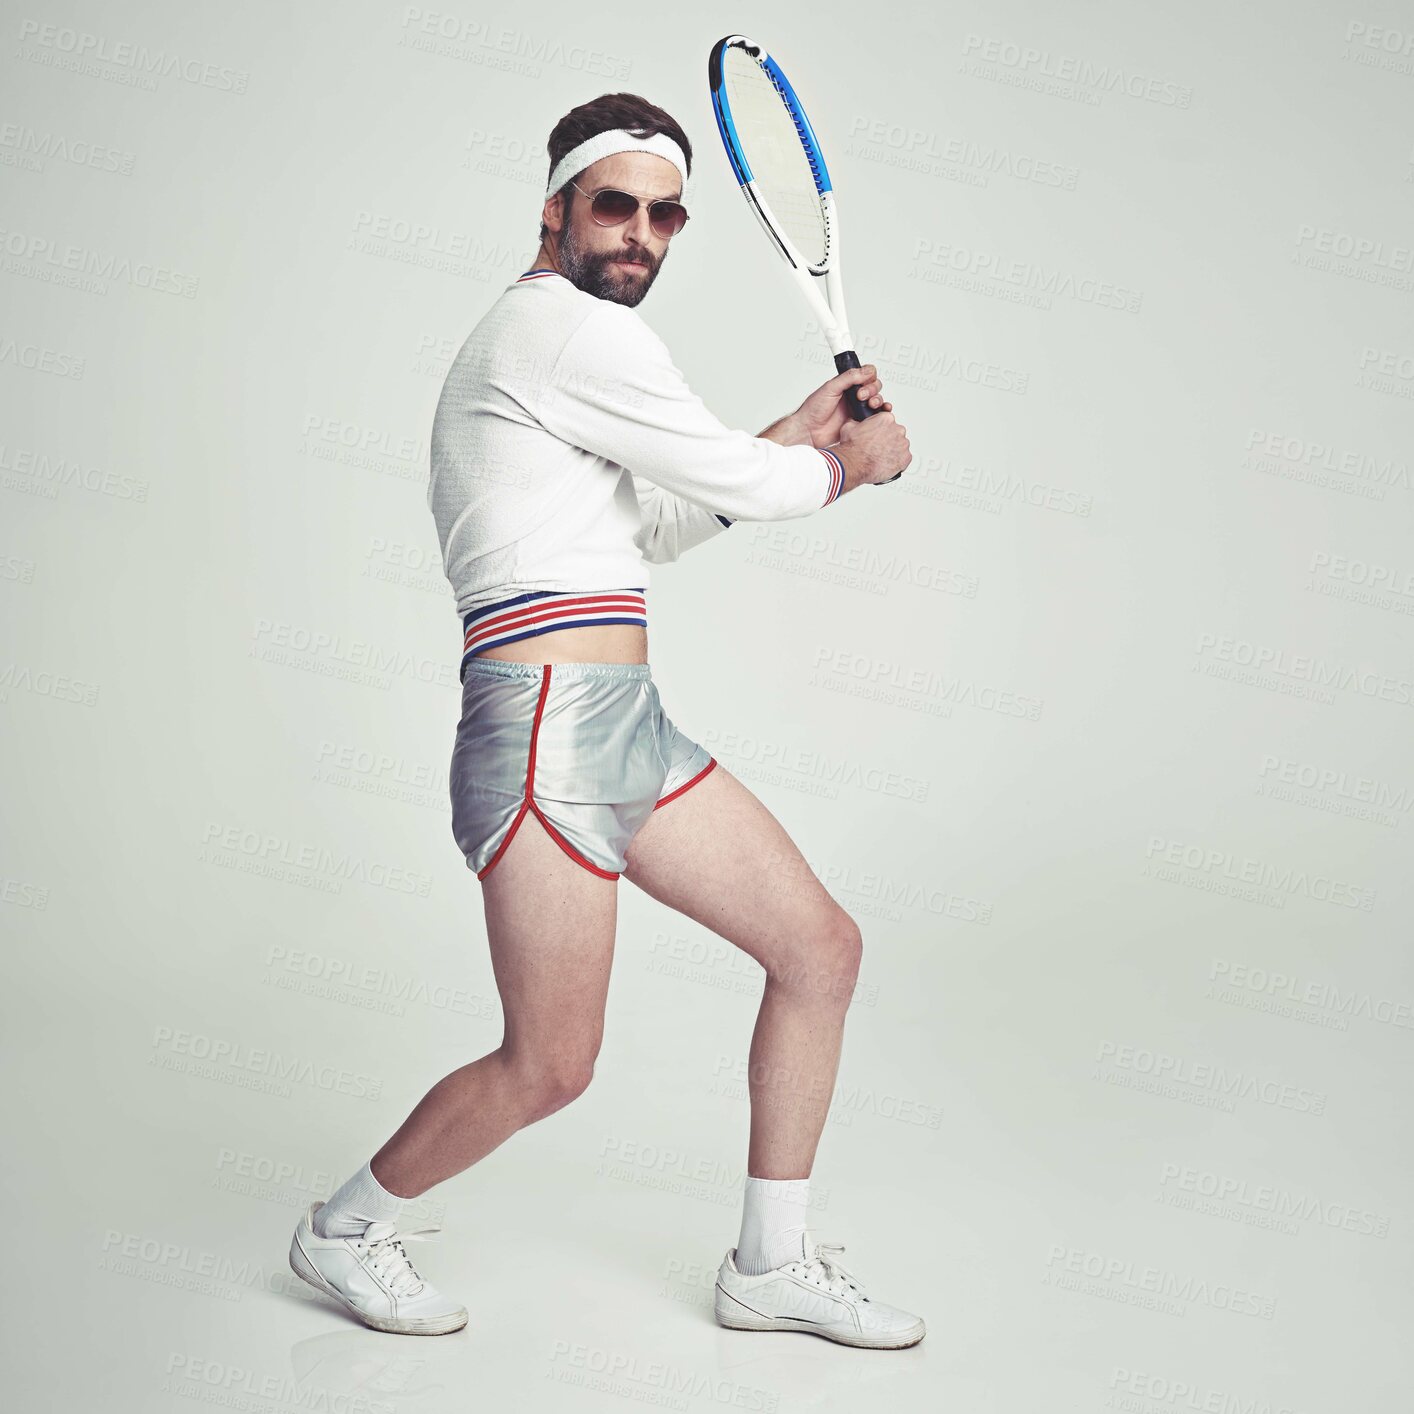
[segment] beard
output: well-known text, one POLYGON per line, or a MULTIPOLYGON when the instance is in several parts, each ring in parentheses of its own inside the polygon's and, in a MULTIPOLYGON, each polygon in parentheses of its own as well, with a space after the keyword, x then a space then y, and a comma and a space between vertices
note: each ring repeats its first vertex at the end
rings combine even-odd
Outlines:
POLYGON ((662 262, 640 247, 601 253, 586 249, 576 237, 572 220, 567 220, 560 234, 558 254, 562 272, 575 286, 596 297, 632 307, 642 301, 654 281, 662 262), (624 269, 614 262, 629 259, 646 267, 643 274, 624 269))

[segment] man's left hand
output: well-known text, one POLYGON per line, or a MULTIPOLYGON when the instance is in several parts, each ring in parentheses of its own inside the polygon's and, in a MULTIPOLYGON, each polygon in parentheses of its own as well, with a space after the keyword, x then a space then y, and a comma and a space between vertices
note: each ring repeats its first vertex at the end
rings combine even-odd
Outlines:
POLYGON ((892 411, 892 404, 882 398, 882 386, 874 364, 866 364, 857 369, 848 369, 829 379, 807 397, 791 417, 802 439, 818 448, 832 445, 839 441, 844 424, 853 420, 844 401, 846 395, 854 398, 853 388, 860 387, 860 397, 875 409, 892 411))

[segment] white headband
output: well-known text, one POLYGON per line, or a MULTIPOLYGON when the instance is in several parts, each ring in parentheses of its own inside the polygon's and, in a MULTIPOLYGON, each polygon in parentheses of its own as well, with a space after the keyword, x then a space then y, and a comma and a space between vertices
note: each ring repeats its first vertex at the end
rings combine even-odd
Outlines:
POLYGON ((626 129, 612 129, 591 137, 568 152, 555 167, 546 190, 547 199, 591 164, 604 157, 628 151, 643 151, 666 158, 678 168, 682 179, 684 199, 686 194, 688 176, 687 163, 681 148, 674 139, 660 132, 647 137, 638 136, 626 129))

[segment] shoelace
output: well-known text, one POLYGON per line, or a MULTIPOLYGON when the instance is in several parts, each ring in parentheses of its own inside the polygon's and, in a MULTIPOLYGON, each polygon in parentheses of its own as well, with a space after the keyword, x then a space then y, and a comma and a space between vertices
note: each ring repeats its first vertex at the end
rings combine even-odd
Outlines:
POLYGON ((813 1254, 800 1265, 807 1276, 814 1277, 818 1274, 823 1276, 823 1285, 833 1294, 844 1294, 851 1286, 862 1300, 868 1300, 857 1278, 840 1263, 836 1254, 843 1253, 846 1249, 844 1244, 816 1243, 813 1254))
POLYGON ((398 1231, 393 1224, 385 1222, 370 1223, 360 1240, 368 1255, 368 1266, 387 1286, 393 1295, 401 1297, 418 1294, 425 1284, 402 1245, 407 1240, 428 1240, 442 1230, 438 1225, 416 1230, 398 1231))

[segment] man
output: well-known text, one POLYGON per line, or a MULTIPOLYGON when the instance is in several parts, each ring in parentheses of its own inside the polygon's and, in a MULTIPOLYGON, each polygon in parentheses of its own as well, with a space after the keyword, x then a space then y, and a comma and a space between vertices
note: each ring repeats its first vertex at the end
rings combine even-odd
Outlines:
POLYGON ((290 1250, 293 1269, 375 1329, 432 1335, 462 1328, 468 1313, 419 1274, 405 1250, 396 1220, 405 1202, 472 1165, 518 1130, 566 1105, 588 1086, 601 1039, 621 876, 742 948, 765 968, 766 982, 750 1051, 751 1131, 740 1240, 720 1265, 716 1318, 728 1328, 810 1331, 853 1346, 900 1349, 924 1338, 920 1318, 872 1299, 806 1227, 809 1180, 834 1081, 861 948, 859 929, 814 876, 780 824, 740 781, 676 728, 663 710, 647 659, 646 564, 668 562, 741 520, 799 518, 907 467, 911 451, 871 365, 836 375, 758 437, 724 427, 690 391, 661 341, 636 313, 685 223, 691 145, 670 115, 635 95, 611 94, 572 110, 553 130, 539 251, 474 328, 449 371, 434 421, 429 499, 464 628, 462 713, 452 759, 453 834, 482 885, 487 934, 505 1021, 501 1046, 440 1080, 369 1163, 300 1221, 290 1250), (880 413, 859 423, 850 419, 844 396, 866 398, 880 413))

